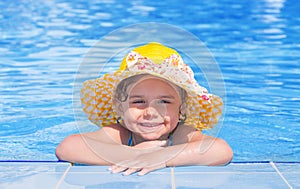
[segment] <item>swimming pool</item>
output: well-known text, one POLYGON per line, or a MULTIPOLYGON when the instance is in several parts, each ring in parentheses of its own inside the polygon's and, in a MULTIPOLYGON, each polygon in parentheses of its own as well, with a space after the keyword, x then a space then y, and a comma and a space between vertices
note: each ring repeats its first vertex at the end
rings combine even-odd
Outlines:
MULTIPOLYGON (((170 24, 184 29, 192 33, 205 43, 214 56, 222 72, 226 88, 226 106, 223 127, 217 136, 225 139, 232 147, 235 153, 233 161, 270 161, 291 162, 300 161, 300 112, 299 107, 300 97, 300 16, 298 12, 300 6, 296 0, 265 0, 237 2, 228 0, 188 2, 176 1, 149 2, 145 1, 124 2, 104 1, 56 1, 0 1, 0 51, 1 55, 0 64, 0 107, 1 113, 0 128, 0 160, 23 160, 56 161, 54 151, 58 143, 67 135, 79 132, 74 117, 72 100, 74 79, 84 56, 100 38, 117 29, 132 24, 151 21, 170 24)), ((86 124, 85 130, 97 129, 84 121, 81 125, 86 124)))

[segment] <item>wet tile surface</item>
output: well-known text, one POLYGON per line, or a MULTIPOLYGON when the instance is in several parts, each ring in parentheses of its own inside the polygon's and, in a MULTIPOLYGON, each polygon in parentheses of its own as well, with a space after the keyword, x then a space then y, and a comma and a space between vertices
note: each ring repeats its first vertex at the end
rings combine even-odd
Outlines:
POLYGON ((287 188, 300 188, 300 163, 232 163, 226 166, 218 166, 214 167, 202 166, 178 167, 161 169, 150 173, 144 176, 139 176, 135 174, 128 176, 124 176, 121 174, 111 174, 107 166, 90 166, 78 165, 72 166, 68 163, 64 163, 18 162, 0 162, 0 188, 7 189, 29 188, 33 189, 38 188, 57 188, 61 189, 102 188, 118 189, 127 188, 141 188, 145 189, 149 188, 170 189, 176 188, 181 189, 210 188, 228 188, 232 189, 237 188, 264 188, 278 188, 282 189, 287 188))
POLYGON ((215 188, 230 189, 241 188, 245 189, 250 188, 262 189, 271 188, 273 189, 278 188, 278 189, 289 188, 286 184, 270 164, 232 164, 222 167, 190 167, 182 167, 175 168, 175 184, 177 189, 207 188, 215 188))
POLYGON ((22 189, 26 188, 31 189, 39 188, 48 189, 52 189, 59 185, 59 182, 66 171, 70 165, 69 163, 49 163, 17 162, 0 162, 0 188, 7 189, 22 189))
POLYGON ((135 174, 128 176, 124 176, 121 174, 113 174, 108 171, 108 167, 104 166, 73 166, 68 173, 60 187, 64 189, 69 188, 75 188, 79 186, 85 186, 85 188, 103 188, 115 189, 113 188, 120 189, 136 188, 151 189, 156 188, 167 189, 171 188, 171 173, 170 168, 155 171, 144 176, 139 176, 135 174))
POLYGON ((280 172, 292 188, 300 188, 300 163, 275 163, 276 166, 280 172))

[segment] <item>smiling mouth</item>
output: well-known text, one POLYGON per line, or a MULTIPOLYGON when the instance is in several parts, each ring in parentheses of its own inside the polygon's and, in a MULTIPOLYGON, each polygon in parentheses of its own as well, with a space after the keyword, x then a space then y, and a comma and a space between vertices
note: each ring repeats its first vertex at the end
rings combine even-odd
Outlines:
POLYGON ((146 127, 150 127, 148 128, 153 127, 157 127, 162 125, 162 123, 139 123, 141 126, 146 127))

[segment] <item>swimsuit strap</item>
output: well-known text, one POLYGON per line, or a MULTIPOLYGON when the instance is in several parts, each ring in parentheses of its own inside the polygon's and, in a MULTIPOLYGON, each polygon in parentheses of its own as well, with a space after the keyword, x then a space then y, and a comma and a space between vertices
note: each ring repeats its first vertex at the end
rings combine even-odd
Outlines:
POLYGON ((173 144, 173 135, 177 128, 178 128, 178 124, 175 129, 169 134, 168 138, 169 142, 168 141, 168 146, 172 146, 173 144))
POLYGON ((168 140, 169 138, 168 146, 172 146, 173 144, 172 140, 173 138, 173 133, 172 131, 169 135, 168 140))
MULTIPOLYGON (((131 131, 130 133, 127 144, 129 146, 133 146, 133 135, 131 131)), ((173 145, 172 138, 173 140, 173 132, 171 132, 168 137, 169 140, 168 145, 171 146, 173 145)))
POLYGON ((131 130, 130 132, 130 136, 129 136, 127 145, 130 146, 134 145, 133 144, 133 138, 131 130))

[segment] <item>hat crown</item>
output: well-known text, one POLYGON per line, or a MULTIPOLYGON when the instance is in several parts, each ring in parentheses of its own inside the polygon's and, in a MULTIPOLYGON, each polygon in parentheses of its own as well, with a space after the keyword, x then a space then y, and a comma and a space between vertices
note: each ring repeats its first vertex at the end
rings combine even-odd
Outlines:
MULTIPOLYGON (((131 51, 133 51, 138 53, 142 56, 146 57, 152 61, 153 63, 158 64, 162 63, 163 61, 171 55, 174 54, 178 55, 180 57, 179 53, 175 50, 171 48, 165 46, 159 43, 155 42, 152 42, 145 45, 137 47, 131 51)), ((123 58, 119 71, 120 70, 125 70, 127 67, 127 63, 126 58, 127 60, 128 55, 123 58)))
POLYGON ((180 86, 188 84, 190 86, 198 86, 197 82, 194 78, 194 74, 192 70, 188 65, 184 63, 180 55, 175 50, 165 46, 158 43, 149 43, 149 44, 135 48, 125 56, 120 67, 119 71, 124 73, 129 72, 133 73, 134 72, 137 74, 146 73, 165 78, 166 79, 180 86))

